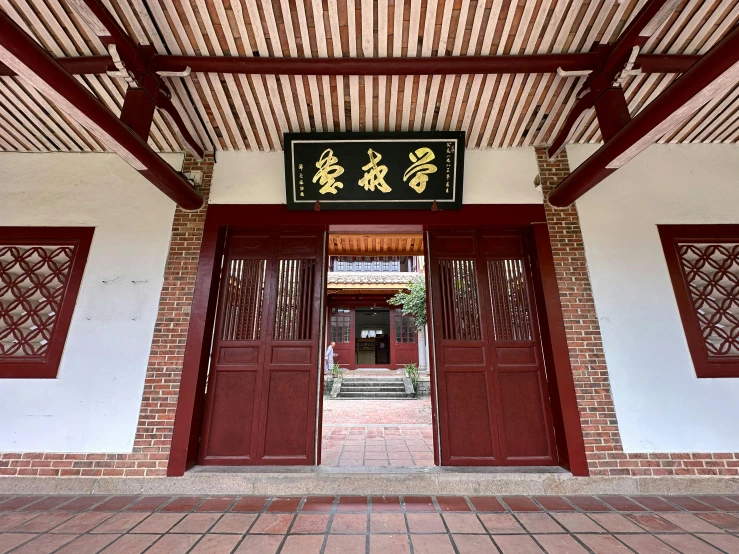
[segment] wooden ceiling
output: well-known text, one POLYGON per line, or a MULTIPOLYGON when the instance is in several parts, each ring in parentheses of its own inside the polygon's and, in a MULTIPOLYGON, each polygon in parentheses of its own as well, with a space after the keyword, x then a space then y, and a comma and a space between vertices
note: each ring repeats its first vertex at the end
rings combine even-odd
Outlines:
MULTIPOLYGON (((588 52, 595 44, 613 41, 644 0, 478 0, 104 0, 133 38, 163 54, 316 57, 398 57, 588 52)), ((583 77, 561 77, 556 74, 459 75, 447 76, 273 76, 194 73, 184 78, 167 78, 175 105, 205 150, 280 150, 283 131, 467 130, 468 148, 493 148, 547 144, 561 127, 583 77)), ((1 77, 0 82, 0 151, 101 151, 105 148, 86 129, 60 112, 50 101, 15 77, 1 77)), ((704 54, 739 21, 739 0, 682 0, 673 14, 645 46, 645 53, 704 54)), ((63 0, 0 0, 0 8, 56 57, 106 54, 103 45, 63 0)), ((737 142, 739 138, 739 84, 712 100, 684 124, 665 135, 659 142, 737 142)), ((624 87, 632 116, 659 94, 677 76, 671 73, 629 76, 624 87)), ((119 115, 126 87, 125 81, 103 75, 77 76, 112 111, 119 115)), ((160 113, 156 115, 149 143, 159 151, 178 151, 184 148, 174 128, 160 113)), ((600 134, 595 116, 590 112, 576 125, 569 142, 600 142, 600 134)))
POLYGON ((329 237, 329 255, 340 256, 405 255, 418 256, 423 254, 423 237, 421 233, 407 234, 335 234, 331 233, 329 237))

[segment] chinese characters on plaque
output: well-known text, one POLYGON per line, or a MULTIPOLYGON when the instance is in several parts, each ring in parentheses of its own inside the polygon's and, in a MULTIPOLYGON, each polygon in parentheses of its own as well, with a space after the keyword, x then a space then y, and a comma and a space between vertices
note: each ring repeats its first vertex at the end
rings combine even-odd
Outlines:
POLYGON ((318 201, 322 209, 427 209, 435 203, 438 209, 460 209, 462 202, 462 187, 464 144, 464 132, 410 132, 406 133, 301 133, 285 135, 286 178, 288 208, 293 209, 313 209, 318 201))

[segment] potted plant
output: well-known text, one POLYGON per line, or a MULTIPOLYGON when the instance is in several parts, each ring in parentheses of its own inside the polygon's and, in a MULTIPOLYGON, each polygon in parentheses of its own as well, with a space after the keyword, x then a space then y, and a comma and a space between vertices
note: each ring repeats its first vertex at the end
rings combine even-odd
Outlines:
POLYGON ((404 383, 406 383, 406 394, 417 395, 417 387, 419 379, 419 374, 417 365, 414 363, 409 363, 404 366, 405 372, 405 376, 404 383), (412 391, 409 391, 409 384, 411 388, 412 386, 412 391))

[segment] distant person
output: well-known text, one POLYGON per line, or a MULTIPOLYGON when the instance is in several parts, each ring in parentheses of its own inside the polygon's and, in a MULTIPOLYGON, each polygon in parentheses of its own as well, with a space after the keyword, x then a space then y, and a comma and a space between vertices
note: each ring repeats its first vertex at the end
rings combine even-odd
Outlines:
POLYGON ((325 373, 331 373, 333 368, 334 358, 335 357, 334 350, 336 343, 332 341, 327 348, 325 354, 325 373))

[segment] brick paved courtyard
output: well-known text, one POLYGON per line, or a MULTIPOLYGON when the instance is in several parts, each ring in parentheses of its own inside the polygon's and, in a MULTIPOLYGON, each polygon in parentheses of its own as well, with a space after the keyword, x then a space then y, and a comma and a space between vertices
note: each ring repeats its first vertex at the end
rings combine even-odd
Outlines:
POLYGON ((337 467, 413 467, 434 465, 430 397, 424 397, 413 400, 324 400, 323 410, 322 465, 337 467))
POLYGON ((686 554, 739 554, 739 496, 679 497, 636 496, 506 497, 262 497, 42 496, 0 497, 0 554, 85 554, 101 552, 108 554, 167 553, 238 554, 412 554, 525 554, 546 552, 550 554, 620 553, 663 554, 679 552, 686 554))

